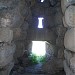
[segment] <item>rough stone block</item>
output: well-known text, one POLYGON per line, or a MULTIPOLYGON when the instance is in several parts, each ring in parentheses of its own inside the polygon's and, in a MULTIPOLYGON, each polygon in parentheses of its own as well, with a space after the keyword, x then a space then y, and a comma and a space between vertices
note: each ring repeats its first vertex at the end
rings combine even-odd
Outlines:
POLYGON ((75 73, 75 57, 72 57, 70 60, 70 66, 71 70, 75 73))
POLYGON ((27 32, 25 31, 27 30, 22 31, 24 30, 20 28, 13 28, 13 40, 25 40, 27 32))
POLYGON ((3 71, 0 71, 0 75, 9 75, 12 68, 13 68, 14 64, 14 62, 11 62, 7 65, 6 65, 3 71))
POLYGON ((73 57, 72 52, 66 49, 64 51, 64 56, 66 61, 69 66, 70 66, 70 59, 73 57))
POLYGON ((61 0, 61 4, 62 12, 64 13, 67 7, 72 4, 75 4, 75 0, 61 0))
POLYGON ((0 42, 11 42, 13 39, 13 31, 8 28, 0 28, 0 42))
POLYGON ((59 49, 58 52, 58 57, 57 55, 58 58, 63 60, 64 58, 64 47, 63 47, 59 49))
POLYGON ((63 17, 65 17, 65 21, 67 25, 71 27, 75 27, 75 14, 74 16, 75 10, 75 6, 73 5, 72 5, 68 7, 65 12, 65 16, 63 17))
POLYGON ((12 61, 13 59, 13 55, 15 51, 15 45, 5 45, 4 43, 4 46, 0 47, 0 67, 2 67, 6 65, 12 61))
POLYGON ((64 40, 64 44, 65 48, 66 48, 71 51, 75 52, 75 28, 72 28, 68 30, 65 35, 64 40))
POLYGON ((64 62, 64 69, 66 73, 66 75, 75 75, 75 73, 72 72, 70 68, 67 64, 65 60, 64 62))
POLYGON ((58 37, 56 40, 56 45, 59 47, 63 47, 64 45, 64 38, 62 37, 58 37))
POLYGON ((58 37, 64 37, 66 30, 66 28, 62 25, 59 26, 55 29, 57 29, 57 33, 58 37))

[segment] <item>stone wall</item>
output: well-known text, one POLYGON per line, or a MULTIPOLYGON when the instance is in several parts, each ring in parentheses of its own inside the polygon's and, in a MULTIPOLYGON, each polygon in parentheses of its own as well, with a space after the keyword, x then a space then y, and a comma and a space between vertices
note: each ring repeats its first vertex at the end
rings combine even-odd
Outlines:
POLYGON ((67 28, 64 28, 62 21, 62 14, 60 4, 60 0, 47 0, 43 3, 42 4, 36 0, 1 0, 0 3, 0 34, 0 56, 2 61, 0 61, 0 71, 1 75, 5 75, 5 74, 9 75, 9 73, 12 68, 14 64, 13 57, 14 55, 15 63, 19 62, 18 61, 17 59, 20 57, 22 57, 26 49, 27 52, 28 50, 28 46, 30 43, 30 42, 34 40, 39 41, 47 41, 51 44, 49 48, 49 50, 52 49, 54 51, 55 55, 54 55, 52 60, 48 60, 45 64, 44 63, 42 69, 43 67, 44 72, 49 73, 54 73, 59 71, 63 69, 63 62, 62 64, 64 57, 64 37, 66 29, 67 28), (37 27, 38 21, 38 17, 44 17, 44 29, 38 29, 37 27), (11 60, 9 61, 5 60, 8 56, 8 60, 11 60))
POLYGON ((23 54, 23 50, 25 49, 24 42, 26 38, 26 34, 27 34, 26 32, 28 28, 30 21, 28 21, 31 17, 30 9, 27 4, 25 0, 20 1, 22 0, 0 0, 0 75, 9 75, 10 72, 14 65, 14 59, 15 57, 15 62, 17 59, 17 58, 23 54), (14 54, 15 52, 15 56, 14 54), (14 55, 14 58, 13 57, 14 55))
POLYGON ((67 32, 65 33, 64 40, 64 44, 65 48, 64 53, 65 60, 64 61, 64 69, 66 73, 66 75, 75 75, 75 70, 74 72, 75 69, 75 65, 74 67, 75 63, 75 56, 74 58, 75 52, 75 24, 74 19, 75 21, 74 17, 75 18, 74 14, 75 12, 75 6, 72 4, 75 4, 75 1, 73 0, 72 1, 70 0, 69 1, 65 0, 61 0, 61 5, 63 13, 63 17, 64 15, 63 19, 63 23, 66 28, 67 28, 67 32))

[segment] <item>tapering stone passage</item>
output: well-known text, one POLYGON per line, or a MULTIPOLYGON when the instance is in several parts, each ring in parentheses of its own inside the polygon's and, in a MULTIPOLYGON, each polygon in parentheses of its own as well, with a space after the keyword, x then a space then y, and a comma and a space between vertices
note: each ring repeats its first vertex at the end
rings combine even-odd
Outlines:
POLYGON ((43 65, 42 72, 44 69, 44 72, 52 74, 50 73, 54 73, 63 69, 63 63, 64 55, 63 57, 64 51, 64 42, 63 44, 64 38, 64 34, 66 33, 63 33, 67 30, 63 27, 61 20, 62 22, 62 17, 61 17, 62 15, 60 6, 59 6, 57 3, 58 7, 55 6, 54 8, 52 5, 55 5, 55 2, 58 0, 45 0, 45 2, 41 3, 39 2, 42 0, 40 0, 36 2, 34 6, 32 6, 32 13, 33 19, 33 23, 30 27, 28 34, 27 39, 31 41, 38 41, 36 40, 41 41, 47 41, 52 44, 56 46, 57 47, 56 51, 55 49, 53 50, 53 49, 51 50, 51 46, 49 48, 47 52, 50 57, 49 56, 49 61, 47 58, 48 61, 43 65), (38 20, 37 21, 38 17, 41 17, 39 18, 44 17, 41 19, 41 23, 39 23, 39 27, 41 24, 41 29, 37 28, 38 20), (53 56, 52 57, 52 52, 50 51, 53 51, 55 50, 55 55, 53 56), (42 29, 42 21, 44 24, 44 26, 42 29), (54 65, 58 65, 56 66, 54 68, 54 65), (51 5, 52 7, 51 9, 50 7, 51 5), (48 4, 49 3, 51 4, 48 4), (43 21, 44 19, 44 22, 43 21))
POLYGON ((75 75, 75 17, 74 12, 75 14, 75 8, 74 3, 75 5, 75 0, 61 0, 61 4, 63 13, 64 14, 63 18, 63 22, 64 26, 68 29, 66 33, 65 32, 64 40, 64 44, 65 48, 64 53, 65 60, 64 61, 64 69, 66 73, 66 75, 75 75))

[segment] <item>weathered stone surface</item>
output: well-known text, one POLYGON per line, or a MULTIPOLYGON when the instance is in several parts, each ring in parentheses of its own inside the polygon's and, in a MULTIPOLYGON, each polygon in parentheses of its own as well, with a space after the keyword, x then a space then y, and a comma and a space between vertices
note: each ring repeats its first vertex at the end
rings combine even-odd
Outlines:
POLYGON ((23 29, 19 28, 13 28, 13 40, 25 40, 26 38, 26 34, 27 34, 26 30, 23 30, 24 28, 23 29))
POLYGON ((0 71, 0 75, 9 75, 12 68, 13 68, 14 64, 14 62, 10 62, 9 64, 5 66, 3 71, 0 71))
POLYGON ((28 22, 25 21, 23 25, 21 26, 22 32, 26 32, 26 30, 27 30, 29 26, 28 22))
MULTIPOLYGON (((30 16, 31 18, 31 11, 29 7, 28 7, 26 2, 24 0, 20 1, 22 0, 14 0, 13 1, 6 1, 7 3, 10 2, 12 3, 14 1, 14 5, 15 4, 16 4, 16 7, 14 8, 8 9, 10 10, 5 10, 3 9, 0 13, 0 17, 1 25, 0 26, 4 27, 8 26, 6 27, 20 27, 23 23, 25 18, 25 20, 28 20, 30 16), (17 2, 17 5, 16 3, 17 2)), ((3 2, 5 3, 4 0, 3 2)))
POLYGON ((70 66, 70 59, 73 57, 72 52, 66 49, 64 51, 64 56, 67 64, 70 66))
POLYGON ((63 23, 64 27, 70 27, 66 24, 65 20, 65 17, 63 17, 63 23))
POLYGON ((0 48, 0 67, 2 67, 6 65, 12 61, 13 59, 13 55, 15 51, 15 44, 7 45, 9 44, 3 44, 0 48))
POLYGON ((9 26, 11 21, 9 20, 11 19, 6 18, 8 19, 2 18, 1 19, 1 27, 8 27, 9 26))
POLYGON ((63 64, 62 60, 60 58, 60 60, 56 58, 51 60, 50 60, 46 62, 43 66, 43 71, 50 74, 53 74, 61 70, 62 70, 63 64))
POLYGON ((3 68, 5 69, 1 70, 0 71, 0 75, 9 75, 9 73, 11 70, 13 66, 13 65, 11 61, 13 60, 13 56, 17 59, 19 57, 23 55, 25 48, 25 47, 24 43, 26 38, 27 30, 29 26, 28 22, 31 23, 31 18, 32 20, 31 15, 32 15, 31 12, 30 7, 27 5, 26 0, 0 0, 0 43, 1 41, 0 46, 0 69, 3 68), (16 50, 16 54, 15 51, 15 45, 12 44, 12 41, 17 41, 17 40, 21 42, 16 42, 16 47, 17 45, 16 50))
POLYGON ((13 28, 12 27, 13 33, 13 39, 16 40, 25 40, 27 35, 27 31, 29 26, 29 24, 25 21, 23 25, 21 27, 13 28))
POLYGON ((75 6, 72 5, 68 7, 65 12, 65 16, 63 17, 65 17, 65 21, 67 25, 71 27, 75 27, 75 20, 74 22, 75 18, 75 14, 74 16, 75 10, 75 6))
POLYGON ((75 4, 75 0, 61 0, 61 4, 62 12, 64 13, 67 7, 73 4, 75 4))
POLYGON ((10 28, 0 28, 0 42, 11 42, 13 39, 13 32, 14 31, 10 30, 10 28))
POLYGON ((57 29, 57 33, 58 37, 64 37, 66 30, 66 28, 62 25, 59 26, 55 29, 57 29))
POLYGON ((20 39, 20 38, 22 34, 21 35, 22 31, 21 28, 13 28, 13 35, 14 35, 13 39, 17 40, 20 39))
POLYGON ((17 60, 17 58, 22 56, 24 54, 25 46, 24 44, 25 42, 21 40, 19 41, 20 40, 16 41, 15 42, 16 46, 16 50, 14 56, 16 62, 17 60))
POLYGON ((72 28, 68 30, 65 35, 64 40, 64 44, 65 48, 66 48, 71 51, 75 52, 75 28, 72 28))
POLYGON ((15 9, 7 11, 3 11, 1 15, 1 26, 4 27, 17 27, 21 26, 24 20, 22 15, 20 13, 16 7, 15 9), (18 14, 18 12, 19 12, 19 13, 18 14))
POLYGON ((1 68, 5 66, 13 60, 13 54, 7 57, 8 58, 4 57, 2 60, 1 58, 0 67, 1 68))
POLYGON ((6 8, 5 9, 9 8, 13 8, 18 4, 18 0, 11 0, 13 1, 9 0, 0 0, 0 9, 6 8))
POLYGON ((70 66, 71 70, 75 73, 75 57, 72 57, 70 60, 70 66))
POLYGON ((62 47, 58 49, 58 53, 57 57, 60 59, 64 60, 64 47, 62 47))
POLYGON ((57 0, 49 0, 52 7, 53 6, 57 4, 57 0))
POLYGON ((47 42, 46 45, 46 59, 47 61, 53 59, 56 54, 57 56, 57 50, 55 46, 47 42))
POLYGON ((67 64, 65 60, 64 62, 64 69, 66 73, 66 75, 75 75, 75 73, 72 72, 70 68, 67 64))
MULTIPOLYGON (((1 45, 0 47, 0 51, 5 51, 4 54, 5 52, 6 56, 8 56, 12 54, 14 54, 16 48, 15 44, 11 43, 12 44, 3 43, 2 47, 1 45)), ((0 42, 0 44, 1 44, 1 43, 0 42)))
POLYGON ((53 22, 54 20, 55 22, 55 26, 58 25, 56 26, 61 25, 62 27, 62 15, 61 8, 59 7, 55 7, 54 9, 54 13, 56 14, 53 14, 54 18, 53 22))
POLYGON ((58 37, 56 40, 56 45, 59 47, 63 47, 64 45, 64 38, 62 37, 58 37))

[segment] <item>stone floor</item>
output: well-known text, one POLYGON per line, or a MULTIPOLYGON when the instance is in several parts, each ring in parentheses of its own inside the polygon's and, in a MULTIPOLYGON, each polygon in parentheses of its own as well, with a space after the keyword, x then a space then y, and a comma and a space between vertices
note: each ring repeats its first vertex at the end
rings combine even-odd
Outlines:
MULTIPOLYGON (((20 73, 15 72, 12 74, 9 75, 51 75, 49 74, 37 74, 25 73, 22 74, 20 73)), ((64 71, 61 71, 55 74, 51 74, 54 75, 66 75, 64 71)))
POLYGON ((18 64, 19 65, 16 64, 11 71, 10 75, 62 75, 66 75, 64 71, 62 70, 56 72, 56 74, 52 74, 55 72, 51 73, 50 71, 51 74, 49 74, 49 71, 48 73, 43 71, 42 68, 42 63, 38 63, 40 64, 30 65, 32 66, 23 67, 18 64))

